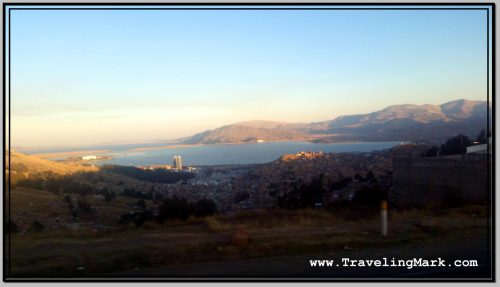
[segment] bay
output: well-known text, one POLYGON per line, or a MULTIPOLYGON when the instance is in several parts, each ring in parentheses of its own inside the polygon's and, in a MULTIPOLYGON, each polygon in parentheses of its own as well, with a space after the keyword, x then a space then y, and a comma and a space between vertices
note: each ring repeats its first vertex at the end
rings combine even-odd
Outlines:
POLYGON ((181 146, 140 151, 132 149, 124 149, 123 147, 113 148, 113 146, 105 147, 112 150, 109 154, 114 157, 109 160, 103 160, 94 162, 99 165, 106 164, 131 165, 157 165, 172 164, 172 157, 178 155, 182 156, 184 166, 203 165, 246 164, 267 163, 278 159, 284 154, 291 154, 303 151, 317 152, 321 151, 326 153, 337 152, 368 152, 388 149, 400 144, 402 142, 366 142, 344 143, 315 143, 295 141, 288 142, 274 142, 239 144, 224 144, 181 146))

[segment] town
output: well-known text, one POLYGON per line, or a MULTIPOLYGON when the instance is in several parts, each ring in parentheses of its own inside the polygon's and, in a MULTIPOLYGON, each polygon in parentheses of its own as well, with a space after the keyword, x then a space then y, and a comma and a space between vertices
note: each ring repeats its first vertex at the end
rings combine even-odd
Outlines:
MULTIPOLYGON (((12 152, 12 164, 9 168, 12 188, 13 205, 10 229, 16 240, 16 259, 48 263, 46 267, 38 267, 28 264, 16 265, 16 274, 29 274, 35 269, 52 275, 52 265, 68 274, 93 274, 148 266, 140 260, 129 261, 119 248, 147 239, 154 247, 139 251, 140 256, 158 264, 169 265, 173 262, 187 263, 191 259, 173 252, 178 248, 205 260, 209 260, 223 256, 241 258, 252 255, 267 256, 273 254, 320 251, 338 239, 344 249, 364 238, 362 242, 368 246, 379 239, 379 209, 381 202, 386 201, 391 211, 390 230, 388 240, 411 240, 417 234, 428 239, 479 226, 484 223, 484 205, 488 197, 486 185, 481 184, 487 175, 488 145, 485 138, 472 141, 459 134, 439 147, 419 144, 401 144, 389 149, 367 152, 345 152, 333 153, 302 151, 284 155, 271 162, 260 164, 209 165, 185 166, 182 154, 172 157, 172 164, 131 166, 103 165, 99 167, 87 164, 50 161, 12 152), (37 248, 33 236, 57 241, 59 234, 77 240, 81 236, 92 238, 93 246, 106 246, 115 250, 113 257, 102 259, 92 258, 65 266, 46 258, 43 252, 34 254, 21 250, 37 248), (114 262, 104 269, 93 263, 99 261, 114 262), (459 216, 460 227, 448 222, 459 216), (278 244, 279 248, 272 252, 268 244, 278 244), (195 246, 201 252, 186 251, 195 246), (120 244, 114 244, 116 235, 121 239, 120 244), (245 255, 247 249, 253 253, 245 255), (441 232, 435 228, 439 224, 441 232)), ((63 252, 75 249, 73 239, 67 239, 67 245, 53 247, 63 252)))

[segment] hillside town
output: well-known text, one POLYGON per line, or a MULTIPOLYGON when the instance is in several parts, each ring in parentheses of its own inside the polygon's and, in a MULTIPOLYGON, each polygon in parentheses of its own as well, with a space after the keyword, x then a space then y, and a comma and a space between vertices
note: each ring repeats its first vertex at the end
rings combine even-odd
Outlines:
MULTIPOLYGON (((253 209, 270 208, 276 205, 276 194, 272 194, 272 190, 284 194, 290 191, 296 186, 309 183, 320 176, 322 177, 322 184, 325 189, 325 199, 329 201, 340 200, 346 198, 352 199, 357 186, 360 186, 356 182, 370 173, 379 178, 384 178, 391 172, 391 153, 387 151, 360 153, 337 153, 303 152, 283 156, 274 162, 263 164, 212 166, 184 167, 183 172, 195 173, 194 177, 187 180, 169 184, 161 183, 155 183, 139 189, 145 193, 154 190, 152 198, 179 197, 194 201, 205 198, 209 198, 214 201, 221 212, 233 212, 243 209, 253 209), (332 190, 332 184, 343 179, 357 177, 344 191, 332 190)), ((166 166, 141 166, 142 169, 164 169, 166 166)), ((167 170, 174 169, 168 165, 167 170)), ((113 186, 108 187, 112 190, 113 186)))

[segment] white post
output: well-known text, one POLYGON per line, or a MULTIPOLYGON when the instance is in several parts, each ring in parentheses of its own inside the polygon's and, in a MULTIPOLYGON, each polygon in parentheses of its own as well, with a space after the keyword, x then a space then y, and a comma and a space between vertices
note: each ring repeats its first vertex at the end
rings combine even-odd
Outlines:
POLYGON ((381 203, 381 232, 382 236, 387 236, 388 230, 388 213, 387 208, 388 210, 388 205, 386 200, 382 200, 381 203))

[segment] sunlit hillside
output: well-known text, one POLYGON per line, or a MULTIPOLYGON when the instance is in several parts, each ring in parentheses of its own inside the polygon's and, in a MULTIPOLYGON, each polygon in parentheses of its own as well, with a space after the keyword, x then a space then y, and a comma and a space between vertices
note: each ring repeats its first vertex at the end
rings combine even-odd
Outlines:
POLYGON ((72 164, 57 162, 39 158, 35 156, 28 155, 14 151, 12 151, 10 155, 10 161, 11 167, 9 170, 9 164, 8 151, 6 155, 6 166, 7 172, 10 172, 10 179, 13 184, 20 180, 38 178, 46 178, 49 174, 66 175, 73 174, 79 172, 94 172, 99 170, 99 168, 95 166, 78 164, 72 164))

